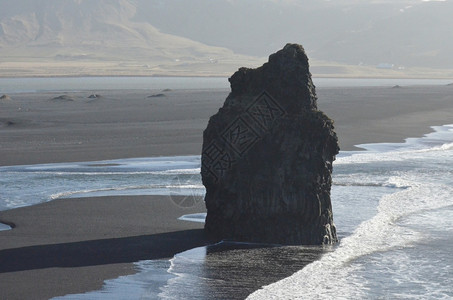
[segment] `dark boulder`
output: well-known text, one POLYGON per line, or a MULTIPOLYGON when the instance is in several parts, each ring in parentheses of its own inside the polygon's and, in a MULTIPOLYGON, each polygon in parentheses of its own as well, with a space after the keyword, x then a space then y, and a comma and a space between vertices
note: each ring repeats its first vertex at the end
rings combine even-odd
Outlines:
POLYGON ((74 97, 67 95, 62 95, 55 97, 50 100, 61 101, 73 101, 75 100, 74 97))
POLYGON ((154 94, 147 97, 149 98, 153 98, 166 97, 166 95, 162 93, 157 93, 159 94, 154 94))
POLYGON ((308 59, 301 45, 287 44, 284 48, 269 57, 269 62, 256 69, 241 68, 230 78, 231 92, 219 112, 210 118, 208 126, 204 132, 201 175, 206 191, 205 199, 207 210, 205 229, 207 235, 214 240, 230 239, 239 241, 284 244, 331 244, 337 241, 330 198, 332 163, 339 150, 337 137, 333 129, 333 121, 317 109, 317 98, 309 70, 308 59))

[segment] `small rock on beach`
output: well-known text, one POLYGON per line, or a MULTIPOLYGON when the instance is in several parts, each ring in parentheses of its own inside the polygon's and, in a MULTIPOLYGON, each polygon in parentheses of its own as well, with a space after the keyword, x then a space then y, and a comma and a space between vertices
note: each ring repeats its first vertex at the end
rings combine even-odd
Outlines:
POLYGON ((76 100, 72 97, 67 95, 62 95, 55 97, 50 100, 66 101, 72 101, 76 100))
POLYGON ((166 95, 162 93, 157 93, 159 94, 154 94, 147 97, 150 98, 155 98, 162 97, 166 97, 166 95))
POLYGON ((9 100, 7 101, 12 100, 10 96, 5 94, 1 96, 0 95, 0 100, 9 100))

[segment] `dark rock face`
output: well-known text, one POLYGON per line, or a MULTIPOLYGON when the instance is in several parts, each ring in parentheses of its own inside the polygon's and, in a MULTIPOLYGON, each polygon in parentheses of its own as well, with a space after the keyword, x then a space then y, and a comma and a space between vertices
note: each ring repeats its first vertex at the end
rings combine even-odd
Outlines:
POLYGON ((330 196, 332 163, 339 150, 337 137, 333 129, 333 122, 323 113, 317 110, 315 87, 312 82, 307 57, 301 45, 287 44, 284 48, 269 57, 269 62, 256 69, 241 68, 230 78, 231 92, 220 111, 211 118, 204 134, 201 174, 207 192, 205 199, 207 210, 205 231, 212 240, 230 239, 240 241, 285 244, 329 244, 337 241, 333 220, 330 196))

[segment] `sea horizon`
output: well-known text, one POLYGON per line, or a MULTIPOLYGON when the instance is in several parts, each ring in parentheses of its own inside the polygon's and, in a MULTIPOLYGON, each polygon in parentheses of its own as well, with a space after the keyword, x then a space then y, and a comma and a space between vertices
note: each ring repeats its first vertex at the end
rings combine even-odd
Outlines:
MULTIPOLYGON (((0 94, 34 93, 47 92, 66 92, 89 91, 112 90, 131 90, 135 89, 140 90, 146 89, 151 90, 176 89, 230 89, 228 77, 209 76, 211 77, 195 76, 79 76, 77 77, 0 77, 0 94)), ((312 77, 314 84, 319 88, 338 87, 400 86, 431 85, 447 85, 453 83, 453 79, 445 78, 380 78, 312 77)))

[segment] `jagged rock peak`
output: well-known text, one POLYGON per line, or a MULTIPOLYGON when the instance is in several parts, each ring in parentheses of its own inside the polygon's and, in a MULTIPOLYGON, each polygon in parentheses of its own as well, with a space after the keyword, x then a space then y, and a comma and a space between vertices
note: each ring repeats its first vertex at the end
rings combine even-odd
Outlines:
MULTIPOLYGON (((239 95, 254 95, 266 90, 276 98, 284 98, 287 111, 291 113, 297 113, 301 110, 312 110, 317 109, 317 99, 314 85, 309 70, 308 58, 302 46, 297 44, 286 44, 283 49, 269 56, 269 61, 257 69, 241 68, 229 79, 231 86, 231 97, 235 97, 239 95)), ((226 104, 228 106, 228 98, 226 104)))

